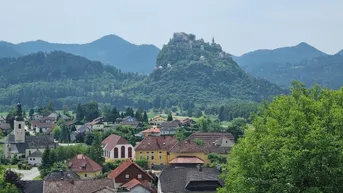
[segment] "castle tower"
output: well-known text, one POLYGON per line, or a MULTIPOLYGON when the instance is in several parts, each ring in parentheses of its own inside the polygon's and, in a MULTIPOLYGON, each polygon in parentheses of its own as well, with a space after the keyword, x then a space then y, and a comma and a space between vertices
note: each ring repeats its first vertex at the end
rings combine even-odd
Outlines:
POLYGON ((17 106, 16 116, 14 122, 14 127, 15 143, 24 143, 25 141, 25 123, 22 114, 22 110, 21 105, 22 104, 18 103, 17 106))

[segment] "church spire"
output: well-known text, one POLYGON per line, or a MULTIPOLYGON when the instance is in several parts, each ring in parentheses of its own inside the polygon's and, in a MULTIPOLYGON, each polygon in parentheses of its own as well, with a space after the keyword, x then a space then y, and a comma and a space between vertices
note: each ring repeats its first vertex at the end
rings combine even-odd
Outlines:
POLYGON ((18 121, 23 121, 24 120, 23 117, 22 112, 22 108, 20 102, 20 100, 17 104, 17 107, 15 120, 18 121))

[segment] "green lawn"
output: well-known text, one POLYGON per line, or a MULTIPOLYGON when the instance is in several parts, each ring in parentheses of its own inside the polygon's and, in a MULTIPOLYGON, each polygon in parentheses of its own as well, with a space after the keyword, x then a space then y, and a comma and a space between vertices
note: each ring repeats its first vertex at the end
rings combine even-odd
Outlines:
POLYGON ((33 179, 34 180, 42 180, 41 176, 38 176, 33 179))
POLYGON ((4 166, 5 168, 18 169, 18 166, 16 165, 6 165, 4 166))
POLYGON ((0 116, 7 116, 8 112, 0 112, 0 116))

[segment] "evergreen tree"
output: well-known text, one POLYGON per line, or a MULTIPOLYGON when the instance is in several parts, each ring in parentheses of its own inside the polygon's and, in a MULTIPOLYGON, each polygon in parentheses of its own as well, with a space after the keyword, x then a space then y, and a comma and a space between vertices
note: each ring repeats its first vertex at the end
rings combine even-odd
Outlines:
POLYGON ((218 119, 221 121, 225 120, 224 119, 224 115, 225 117, 224 112, 224 106, 221 106, 219 112, 218 119))
POLYGON ((103 150, 101 146, 101 137, 99 133, 95 133, 94 136, 94 140, 91 146, 91 147, 88 148, 88 156, 94 160, 96 162, 101 165, 102 165, 105 160, 104 159, 102 156, 103 152, 103 150))
POLYGON ((171 113, 169 113, 167 119, 167 121, 173 121, 173 118, 171 113))
POLYGON ((109 108, 108 109, 107 105, 104 105, 103 111, 102 114, 103 118, 104 116, 104 121, 107 122, 113 121, 111 119, 111 112, 109 108))
POLYGON ((32 117, 34 113, 34 109, 30 109, 29 112, 29 116, 32 120, 32 117))
POLYGON ((116 107, 113 107, 111 111, 110 120, 112 123, 115 123, 117 118, 120 118, 120 113, 117 109, 116 107))
POLYGON ((49 147, 47 147, 43 153, 42 158, 42 162, 39 168, 40 172, 42 177, 45 177, 49 172, 49 168, 52 166, 50 158, 50 154, 51 152, 49 147))
POLYGON ((149 121, 146 111, 145 110, 143 117, 143 121, 144 123, 148 123, 149 121))
POLYGON ((69 143, 70 141, 70 132, 68 126, 64 123, 60 126, 61 128, 61 140, 65 143, 69 143))
POLYGON ((76 114, 76 120, 78 121, 82 121, 84 117, 84 115, 82 107, 80 103, 79 103, 77 107, 76 114))
POLYGON ((142 122, 143 120, 143 109, 140 107, 139 107, 136 112, 135 117, 139 122, 142 122))
POLYGON ((59 161, 58 155, 57 154, 54 150, 50 150, 50 159, 49 157, 50 161, 51 166, 52 165, 57 162, 59 161))
POLYGON ((125 117, 126 116, 136 117, 134 115, 134 110, 132 108, 128 107, 127 108, 125 113, 125 117))

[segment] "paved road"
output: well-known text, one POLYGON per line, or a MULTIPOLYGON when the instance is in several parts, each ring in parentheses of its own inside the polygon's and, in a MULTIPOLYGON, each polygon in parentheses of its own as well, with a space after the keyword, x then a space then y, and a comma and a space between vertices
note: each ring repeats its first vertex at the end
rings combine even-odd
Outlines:
POLYGON ((37 167, 34 167, 30 170, 25 170, 11 169, 14 171, 18 173, 22 174, 22 180, 32 180, 36 177, 40 175, 40 173, 37 167))

